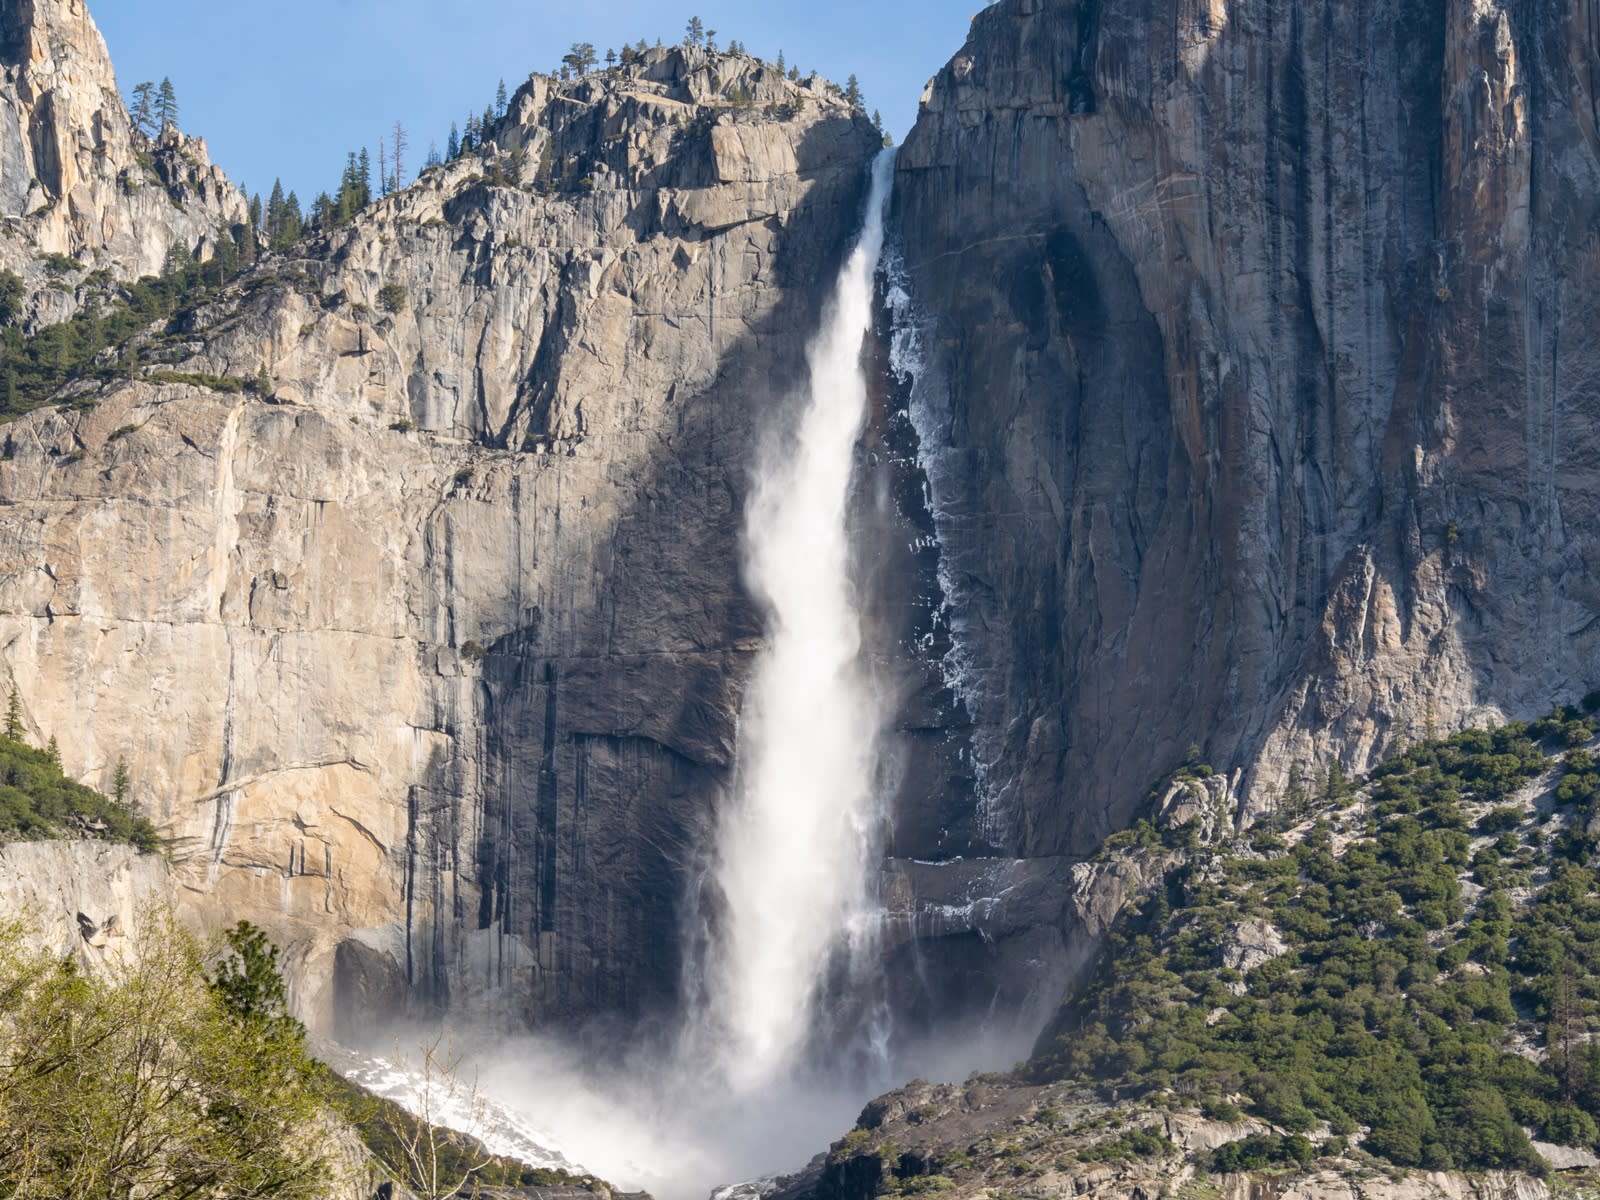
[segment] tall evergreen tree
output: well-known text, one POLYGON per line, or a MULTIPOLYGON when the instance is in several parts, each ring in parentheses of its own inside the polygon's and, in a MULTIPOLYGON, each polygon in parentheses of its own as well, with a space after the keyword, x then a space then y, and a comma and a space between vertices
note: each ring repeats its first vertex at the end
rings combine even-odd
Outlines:
POLYGON ((280 238, 283 228, 285 213, 285 195, 280 179, 275 179, 266 207, 264 228, 269 248, 275 251, 281 249, 280 238))
POLYGON ((331 224, 334 206, 332 198, 324 191, 318 195, 313 204, 309 218, 312 226, 318 229, 325 229, 331 224))
POLYGON ((686 25, 686 33, 684 41, 686 45, 701 45, 705 38, 705 26, 697 15, 691 17, 686 25))
POLYGON ((133 102, 130 115, 134 128, 150 137, 156 130, 155 124, 155 86, 153 82, 145 81, 136 85, 133 89, 133 102))
POLYGON ((780 49, 778 53, 775 65, 779 73, 782 74, 786 72, 787 66, 784 50, 780 49))
POLYGON ((605 59, 608 69, 615 66, 618 61, 618 56, 616 51, 609 47, 606 52, 605 59))
POLYGON ((495 99, 495 113, 497 118, 505 116, 508 105, 508 96, 505 82, 503 78, 498 83, 495 99))
POLYGON ((179 118, 179 108, 173 85, 169 77, 164 77, 160 84, 156 102, 156 113, 159 131, 164 133, 168 127, 177 129, 179 118))
POLYGON ((568 54, 563 57, 563 64, 580 77, 584 76, 590 68, 596 64, 597 58, 593 43, 572 43, 568 54))
POLYGON ((454 160, 461 152, 462 147, 460 133, 456 123, 452 122, 446 148, 446 155, 449 160, 454 160))
POLYGON ((864 98, 856 75, 852 73, 848 78, 844 93, 844 97, 851 106, 858 109, 862 107, 864 98))
POLYGON ((4 725, 4 735, 14 741, 20 741, 23 734, 23 724, 19 691, 14 684, 10 692, 4 725))

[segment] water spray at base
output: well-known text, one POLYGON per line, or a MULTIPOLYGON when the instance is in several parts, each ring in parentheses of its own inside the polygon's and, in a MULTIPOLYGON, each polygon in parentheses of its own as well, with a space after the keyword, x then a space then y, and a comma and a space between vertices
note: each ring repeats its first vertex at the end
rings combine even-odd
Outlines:
POLYGON ((846 979, 857 978, 880 916, 869 881, 880 851, 881 802, 875 786, 877 738, 882 716, 861 662, 861 614, 851 563, 848 505, 856 446, 867 416, 868 390, 861 352, 873 320, 874 281, 884 242, 884 219, 893 171, 893 155, 884 152, 874 164, 864 227, 839 277, 818 334, 808 347, 809 389, 795 427, 770 434, 760 457, 746 521, 747 582, 766 612, 769 638, 744 698, 733 799, 719 815, 713 873, 723 912, 703 973, 701 1025, 691 1031, 691 1047, 712 1056, 723 1081, 735 1092, 763 1086, 799 1065, 813 1028, 817 998, 839 955, 846 979))
POLYGON ((716 824, 716 841, 700 891, 712 900, 704 953, 685 979, 685 1030, 670 1048, 642 1049, 603 1072, 576 1049, 543 1039, 504 1039, 477 1065, 486 1093, 521 1115, 565 1158, 625 1186, 645 1186, 663 1200, 701 1200, 711 1186, 799 1165, 851 1125, 864 1099, 893 1085, 878 1004, 880 908, 872 881, 881 855, 882 802, 875 782, 881 711, 861 662, 861 614, 852 568, 848 510, 856 448, 869 408, 862 350, 873 323, 875 286, 893 172, 893 155, 885 151, 873 165, 864 223, 807 350, 808 385, 793 424, 770 431, 758 458, 745 527, 746 580, 767 618, 768 640, 749 684, 741 713, 735 779, 716 824), (831 985, 843 1015, 825 1011, 831 985))

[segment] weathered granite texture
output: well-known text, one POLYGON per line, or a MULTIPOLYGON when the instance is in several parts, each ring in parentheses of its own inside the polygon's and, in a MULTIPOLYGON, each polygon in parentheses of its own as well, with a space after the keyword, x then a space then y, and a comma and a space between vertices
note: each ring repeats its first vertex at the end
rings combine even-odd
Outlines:
POLYGON ((89 270, 102 269, 125 281, 159 272, 174 244, 207 259, 224 231, 242 230, 250 221, 246 199, 209 161, 205 142, 169 128, 156 142, 132 128, 102 39, 83 0, 17 0, 0 7, 0 268, 16 272, 26 283, 30 324, 62 320, 76 309, 75 286, 89 270), (45 265, 48 254, 76 260, 81 266, 45 265))
POLYGON ((0 647, 36 736, 57 735, 68 771, 105 784, 119 755, 128 758, 135 798, 172 838, 181 906, 202 925, 249 917, 282 943, 298 1009, 316 1026, 359 1041, 391 1014, 440 1008, 510 1022, 646 1016, 676 1000, 684 900, 729 766, 739 685, 761 629, 740 582, 739 527, 752 441, 803 374, 803 346, 858 219, 876 131, 820 81, 793 83, 750 58, 673 47, 648 53, 638 66, 559 86, 538 78, 519 90, 490 148, 441 167, 285 261, 267 261, 199 315, 169 367, 190 376, 272 377, 266 397, 173 382, 117 384, 87 412, 40 412, 2 429, 0 647))
POLYGON ((1600 677, 1595 478, 1600 436, 1595 278, 1600 209, 1596 28, 1592 5, 1457 0, 1434 6, 1268 0, 1004 0, 977 15, 967 44, 930 85, 917 126, 900 152, 895 210, 923 351, 916 411, 964 689, 952 731, 970 744, 1004 854, 1079 855, 1129 819, 1192 743, 1217 767, 1241 771, 1236 802, 1245 817, 1269 807, 1292 767, 1364 769, 1395 738, 1540 711, 1588 692, 1600 677))
POLYGON ((113 967, 128 959, 140 921, 171 901, 170 873, 161 856, 143 853, 130 846, 90 840, 35 841, 0 844, 0 921, 20 922, 29 946, 71 959, 89 969, 113 967))

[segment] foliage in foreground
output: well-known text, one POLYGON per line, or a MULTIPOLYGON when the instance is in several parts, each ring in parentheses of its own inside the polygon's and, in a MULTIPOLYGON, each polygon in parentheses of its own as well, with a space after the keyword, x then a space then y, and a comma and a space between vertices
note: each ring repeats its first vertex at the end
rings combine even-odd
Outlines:
POLYGON ((1391 758, 1359 789, 1335 788, 1294 845, 1261 830, 1252 843, 1169 854, 1165 886, 1115 927, 1097 974, 1065 1001, 1054 1045, 1027 1068, 1033 1078, 1093 1080, 1121 1096, 1169 1092, 1224 1112, 1236 1101, 1293 1134, 1326 1122, 1337 1137, 1368 1127, 1362 1149, 1399 1166, 1542 1169, 1523 1127, 1563 1145, 1594 1146, 1600 1137, 1600 992, 1599 768, 1585 747, 1597 733, 1594 719, 1560 709, 1546 720, 1426 742, 1391 758), (1220 964, 1220 952, 1241 921, 1270 921, 1289 948, 1243 975, 1220 964), (1548 773, 1529 804, 1518 790, 1548 773))
POLYGON ((161 849, 157 830, 148 820, 135 814, 127 804, 67 777, 50 751, 33 749, 18 738, 0 734, 0 840, 39 840, 84 833, 105 840, 130 843, 149 853, 161 849))
MULTIPOLYGON (((65 961, 27 948, 18 925, 0 926, 0 1194, 15 1198, 184 1197, 304 1197, 319 1194, 330 1169, 321 1149, 326 1117, 300 1027, 271 1005, 248 1012, 208 979, 201 947, 165 914, 152 914, 142 921, 127 960, 104 977, 89 976, 65 961)), ((238 958, 240 944, 231 940, 229 958, 238 958)))

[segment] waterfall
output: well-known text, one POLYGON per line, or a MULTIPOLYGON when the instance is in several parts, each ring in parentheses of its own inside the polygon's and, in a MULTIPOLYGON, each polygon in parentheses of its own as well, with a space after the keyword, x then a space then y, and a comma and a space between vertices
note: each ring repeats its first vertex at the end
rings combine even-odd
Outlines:
POLYGON ((861 351, 873 319, 874 280, 883 247, 885 215, 893 176, 893 153, 883 152, 873 165, 864 227, 837 280, 818 333, 808 347, 809 384, 796 423, 765 441, 748 505, 745 533, 745 578, 767 619, 769 639, 750 680, 740 719, 738 762, 730 801, 718 818, 713 876, 724 905, 716 937, 704 966, 703 993, 723 1075, 735 1091, 756 1087, 794 1066, 812 1029, 819 990, 837 956, 871 935, 879 919, 870 881, 879 854, 882 814, 875 786, 876 744, 882 713, 860 662, 861 632, 846 515, 855 451, 867 413, 868 392, 861 351))
POLYGON ((719 816, 700 894, 715 896, 690 918, 705 923, 687 933, 686 1027, 664 1042, 642 1041, 614 1067, 560 1038, 496 1039, 474 1060, 489 1091, 516 1115, 496 1133, 554 1151, 586 1169, 670 1200, 703 1198, 709 1186, 799 1164, 849 1125, 865 1099, 895 1082, 881 1038, 878 874, 884 816, 877 782, 879 729, 885 713, 862 661, 861 617, 848 518, 856 451, 869 408, 862 349, 873 324, 875 279, 882 254, 894 159, 886 151, 874 161, 863 228, 834 286, 807 354, 807 383, 758 453, 744 529, 744 576, 766 619, 767 642, 754 667, 740 714, 735 773, 719 816))

